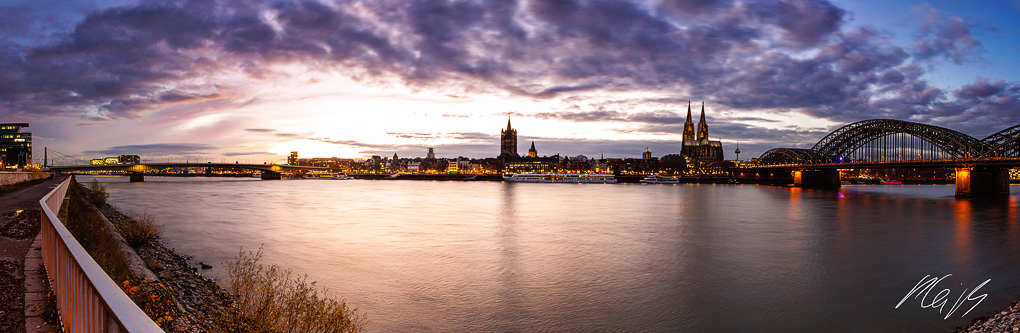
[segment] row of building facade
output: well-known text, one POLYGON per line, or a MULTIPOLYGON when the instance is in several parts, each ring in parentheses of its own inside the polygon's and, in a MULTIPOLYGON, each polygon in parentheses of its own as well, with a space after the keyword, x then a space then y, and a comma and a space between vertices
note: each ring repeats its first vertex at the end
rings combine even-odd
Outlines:
POLYGON ((429 148, 425 157, 401 158, 394 154, 392 158, 373 156, 366 160, 334 158, 298 158, 297 152, 292 152, 288 159, 288 164, 327 167, 335 170, 353 173, 461 173, 484 174, 511 173, 589 173, 648 174, 720 174, 724 165, 721 141, 710 139, 703 103, 699 122, 696 127, 693 122, 692 107, 689 102, 679 154, 667 154, 659 159, 646 149, 641 158, 589 158, 583 155, 568 157, 557 155, 539 156, 535 141, 531 142, 527 155, 518 155, 518 130, 513 128, 509 117, 506 127, 500 130, 500 152, 495 158, 470 159, 465 157, 449 158, 436 158, 434 148, 429 148))

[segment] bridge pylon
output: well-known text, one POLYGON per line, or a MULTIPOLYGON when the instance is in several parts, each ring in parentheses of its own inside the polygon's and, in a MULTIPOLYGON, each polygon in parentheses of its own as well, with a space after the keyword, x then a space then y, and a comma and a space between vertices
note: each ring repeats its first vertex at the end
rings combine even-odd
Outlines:
POLYGON ((281 173, 268 170, 263 170, 261 174, 261 179, 264 180, 278 180, 282 179, 282 177, 281 173))
POLYGON ((794 185, 798 187, 811 188, 832 189, 839 188, 841 184, 840 176, 838 170, 834 169, 806 169, 804 170, 796 170, 793 172, 794 180, 794 185))
POLYGON ((958 197, 971 197, 993 195, 1009 195, 1009 176, 1008 169, 1000 167, 964 165, 964 166, 956 168, 956 176, 955 195, 958 197))

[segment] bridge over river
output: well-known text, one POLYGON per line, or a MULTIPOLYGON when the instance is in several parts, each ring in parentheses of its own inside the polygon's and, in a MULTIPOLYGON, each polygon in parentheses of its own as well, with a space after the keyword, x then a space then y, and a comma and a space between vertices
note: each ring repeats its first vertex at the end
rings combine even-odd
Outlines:
POLYGON ((63 173, 82 172, 122 172, 127 174, 132 182, 143 182, 145 174, 152 174, 164 170, 176 168, 187 168, 204 169, 206 174, 211 174, 212 169, 252 170, 261 172, 261 179, 268 180, 281 179, 281 174, 285 172, 327 170, 323 167, 301 166, 268 164, 210 163, 151 163, 131 164, 95 165, 53 166, 48 169, 53 172, 63 173))
POLYGON ((825 188, 840 186, 839 169, 939 168, 951 168, 956 170, 956 196, 971 196, 1009 193, 1009 169, 1020 167, 1020 125, 1013 126, 981 139, 947 128, 914 122, 886 119, 873 119, 851 123, 836 130, 824 137, 811 148, 774 148, 767 151, 758 158, 758 165, 747 168, 743 172, 779 174, 792 174, 796 186, 825 188))

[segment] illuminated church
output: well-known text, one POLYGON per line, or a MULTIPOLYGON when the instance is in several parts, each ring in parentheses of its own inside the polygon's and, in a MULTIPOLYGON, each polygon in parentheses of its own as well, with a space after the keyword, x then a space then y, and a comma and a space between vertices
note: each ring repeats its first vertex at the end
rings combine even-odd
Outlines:
POLYGON ((499 157, 518 157, 517 150, 517 130, 512 128, 509 117, 508 116, 507 128, 501 131, 501 145, 499 157))
POLYGON ((705 116, 704 102, 703 101, 700 119, 696 131, 692 119, 691 106, 689 101, 687 117, 684 126, 681 154, 690 160, 702 163, 709 163, 723 160, 723 151, 721 141, 709 139, 708 128, 707 122, 705 116))

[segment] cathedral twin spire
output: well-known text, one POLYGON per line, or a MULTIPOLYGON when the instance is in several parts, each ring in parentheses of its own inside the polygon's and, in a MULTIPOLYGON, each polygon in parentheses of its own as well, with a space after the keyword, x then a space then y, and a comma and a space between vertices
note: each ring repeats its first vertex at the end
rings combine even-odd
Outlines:
POLYGON ((688 111, 685 124, 684 125, 683 140, 705 140, 709 139, 707 122, 705 116, 704 101, 702 104, 702 108, 699 122, 697 127, 697 131, 695 134, 695 128, 692 119, 691 105, 689 100, 688 111))

